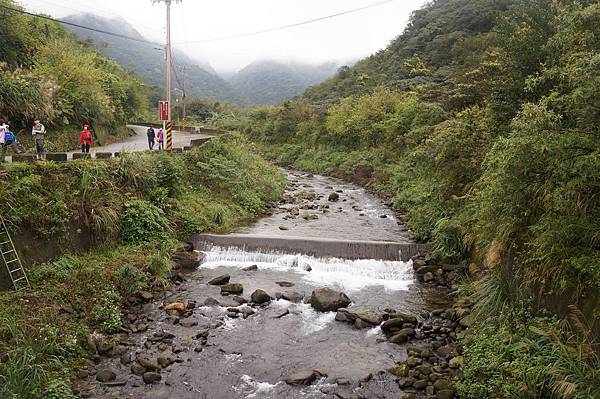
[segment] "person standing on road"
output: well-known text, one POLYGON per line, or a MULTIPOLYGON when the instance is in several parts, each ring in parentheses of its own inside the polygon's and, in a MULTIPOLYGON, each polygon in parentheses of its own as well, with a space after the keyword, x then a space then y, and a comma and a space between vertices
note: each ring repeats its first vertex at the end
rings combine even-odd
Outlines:
POLYGON ((152 126, 147 131, 148 145, 150 150, 153 150, 155 143, 155 131, 152 126))
POLYGON ((164 150, 164 133, 162 127, 158 132, 156 137, 159 145, 159 150, 164 150))
POLYGON ((89 153, 91 145, 93 144, 93 138, 92 133, 89 129, 88 131, 89 125, 84 123, 83 130, 81 133, 79 141, 80 141, 82 153, 89 153))
POLYGON ((32 131, 32 136, 34 136, 36 148, 36 160, 44 160, 45 158, 44 142, 46 131, 45 126, 41 122, 39 118, 34 120, 34 125, 32 131))

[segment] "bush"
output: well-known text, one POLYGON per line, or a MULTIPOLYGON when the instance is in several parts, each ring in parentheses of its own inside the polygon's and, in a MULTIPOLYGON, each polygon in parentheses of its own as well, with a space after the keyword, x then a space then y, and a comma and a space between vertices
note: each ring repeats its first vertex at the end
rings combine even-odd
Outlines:
POLYGON ((144 200, 133 200, 126 204, 126 209, 122 218, 122 230, 121 234, 124 242, 135 244, 147 243, 166 239, 169 232, 168 221, 163 210, 144 200))
POLYGON ((112 290, 108 290, 101 294, 91 316, 91 321, 101 332, 108 333, 112 333, 118 330, 121 326, 121 296, 116 292, 112 290))

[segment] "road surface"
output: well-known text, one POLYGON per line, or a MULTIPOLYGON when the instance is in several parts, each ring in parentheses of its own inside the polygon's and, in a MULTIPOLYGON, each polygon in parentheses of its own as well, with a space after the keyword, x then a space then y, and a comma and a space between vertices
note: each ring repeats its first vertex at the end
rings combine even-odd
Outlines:
MULTIPOLYGON (((149 150, 146 132, 148 128, 147 126, 129 125, 127 126, 134 131, 135 135, 124 141, 110 144, 105 146, 93 147, 90 150, 91 153, 102 152, 110 152, 114 153, 123 150, 130 152, 136 152, 149 150)), ((192 139, 197 139, 210 137, 209 135, 201 134, 196 134, 185 132, 173 131, 173 148, 180 148, 185 146, 189 146, 192 139)), ((69 159, 78 150, 68 152, 69 159)), ((154 148, 158 151, 158 143, 156 143, 154 148)))

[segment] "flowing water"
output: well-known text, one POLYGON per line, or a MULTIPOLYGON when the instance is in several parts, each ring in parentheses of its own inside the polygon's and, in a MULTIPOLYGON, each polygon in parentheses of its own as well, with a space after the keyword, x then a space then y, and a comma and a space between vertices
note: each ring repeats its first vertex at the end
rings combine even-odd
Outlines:
MULTIPOLYGON (((277 299, 265 306, 254 308, 255 314, 245 319, 228 317, 228 308, 241 306, 230 296, 221 296, 219 287, 207 285, 208 280, 229 273, 232 282, 241 283, 244 289, 243 296, 248 299, 254 289, 262 289, 275 298, 301 296, 308 298, 315 288, 327 286, 345 292, 352 301, 352 306, 366 307, 378 313, 391 309, 417 315, 423 312, 425 291, 414 282, 411 262, 320 258, 285 252, 247 252, 234 248, 213 247, 206 251, 202 266, 178 290, 174 290, 164 299, 165 303, 194 300, 199 305, 191 316, 175 326, 158 303, 146 306, 146 317, 151 326, 146 332, 129 336, 133 358, 139 353, 152 357, 172 355, 180 361, 162 371, 163 382, 148 386, 115 359, 105 363, 118 370, 118 378, 126 380, 125 386, 113 387, 94 385, 93 396, 116 398, 199 398, 222 399, 251 398, 350 398, 357 394, 364 398, 399 398, 401 394, 394 377, 385 371, 406 357, 405 347, 388 343, 384 338, 379 327, 356 329, 353 325, 335 320, 335 312, 316 312, 306 303, 277 299), (315 370, 327 375, 309 386, 290 386, 283 381, 294 372, 315 370), (165 350, 144 343, 156 333, 165 329, 175 335, 173 347, 165 350), (205 329, 210 330, 206 344, 201 346, 193 336, 205 329), (209 297, 219 301, 218 305, 202 306, 209 297), (350 385, 338 385, 336 379, 349 379, 350 385), (255 265, 257 270, 244 270, 255 265)), ((392 212, 380 200, 361 189, 333 179, 290 173, 290 195, 296 195, 305 190, 316 192, 315 197, 295 204, 281 204, 271 216, 242 231, 246 234, 266 233, 310 237, 330 237, 352 239, 409 241, 409 232, 398 224, 392 212), (335 190, 340 190, 340 202, 330 203, 327 195, 335 190), (292 207, 306 208, 297 218, 289 216, 292 207), (303 212, 319 217, 301 217, 303 212)))

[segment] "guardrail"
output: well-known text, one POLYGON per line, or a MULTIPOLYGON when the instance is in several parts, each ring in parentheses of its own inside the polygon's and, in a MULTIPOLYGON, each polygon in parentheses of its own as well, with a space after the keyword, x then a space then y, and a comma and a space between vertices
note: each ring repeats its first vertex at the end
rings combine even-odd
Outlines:
MULTIPOLYGON (((72 153, 71 158, 67 152, 62 153, 46 153, 46 161, 59 162, 66 162, 70 160, 87 159, 108 159, 121 156, 121 152, 116 152, 114 153, 110 152, 72 153)), ((190 141, 190 146, 186 146, 182 148, 179 147, 171 149, 173 153, 183 153, 191 150, 196 147, 200 147, 212 139, 210 136, 206 138, 194 139, 190 141)), ((26 153, 24 154, 14 154, 11 158, 11 162, 36 162, 36 155, 26 153)), ((156 151, 152 153, 157 153, 156 151)))

